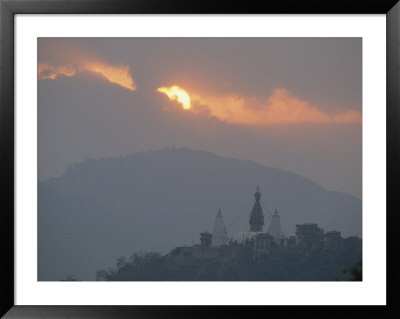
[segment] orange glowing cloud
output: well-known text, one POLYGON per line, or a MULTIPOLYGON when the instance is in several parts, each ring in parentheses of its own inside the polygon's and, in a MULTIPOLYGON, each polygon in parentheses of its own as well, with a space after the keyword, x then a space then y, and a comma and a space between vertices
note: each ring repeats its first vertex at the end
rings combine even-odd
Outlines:
POLYGON ((176 85, 169 87, 161 87, 157 89, 157 92, 160 92, 166 94, 171 100, 175 100, 182 105, 183 109, 185 110, 189 110, 191 106, 190 103, 190 99, 189 95, 185 90, 180 87, 176 85))
POLYGON ((69 77, 73 76, 81 72, 87 71, 102 77, 103 78, 112 83, 114 83, 120 86, 133 91, 137 89, 134 81, 130 74, 129 70, 129 66, 116 66, 108 64, 104 62, 83 62, 76 65, 60 65, 56 66, 49 63, 39 62, 38 67, 38 79, 41 80, 48 79, 55 80, 59 75, 63 75, 69 77))
POLYGON ((350 110, 335 114, 329 114, 312 105, 308 102, 294 96, 286 89, 280 88, 274 90, 268 99, 261 101, 256 98, 239 96, 235 94, 221 95, 205 95, 191 94, 193 104, 192 111, 198 113, 206 113, 210 116, 228 124, 253 125, 264 125, 287 124, 310 123, 322 124, 337 123, 361 123, 362 119, 361 113, 354 110, 350 110))
POLYGON ((52 80, 56 79, 58 75, 63 75, 69 77, 76 75, 76 71, 75 67, 71 66, 55 66, 48 63, 39 63, 38 68, 38 79, 42 80, 45 79, 52 79, 52 80))
POLYGON ((107 79, 110 82, 117 84, 130 90, 134 91, 136 88, 134 81, 129 72, 129 66, 115 66, 109 65, 102 63, 94 63, 90 64, 85 64, 84 69, 101 75, 107 79))

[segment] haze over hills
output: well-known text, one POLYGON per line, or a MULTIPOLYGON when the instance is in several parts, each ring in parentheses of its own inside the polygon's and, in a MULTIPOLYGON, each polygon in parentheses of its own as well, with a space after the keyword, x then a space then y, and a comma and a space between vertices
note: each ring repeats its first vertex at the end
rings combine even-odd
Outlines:
POLYGON ((248 218, 254 199, 253 195, 257 185, 261 188, 265 222, 264 230, 268 229, 270 217, 275 208, 280 213, 282 228, 286 235, 293 235, 297 224, 308 222, 318 223, 324 230, 339 230, 345 236, 356 235, 361 236, 362 216, 362 203, 360 199, 343 193, 327 191, 311 180, 283 170, 268 167, 252 162, 217 156, 212 153, 184 148, 168 148, 163 150, 143 152, 127 156, 96 160, 87 160, 70 166, 63 176, 39 183, 38 192, 39 201, 38 222, 38 234, 39 280, 59 280, 70 274, 81 280, 94 280, 96 270, 114 266, 116 259, 121 256, 127 256, 136 251, 154 251, 166 253, 175 247, 199 242, 199 233, 206 230, 211 231, 216 212, 221 208, 229 238, 235 236, 237 232, 249 230, 248 218))

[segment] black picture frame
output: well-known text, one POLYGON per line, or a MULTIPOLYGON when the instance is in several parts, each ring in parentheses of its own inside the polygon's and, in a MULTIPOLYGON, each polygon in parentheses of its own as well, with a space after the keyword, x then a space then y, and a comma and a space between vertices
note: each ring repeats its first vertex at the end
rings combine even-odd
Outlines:
POLYGON ((396 257, 397 241, 396 231, 399 226, 397 193, 399 156, 400 80, 399 70, 400 38, 400 3, 396 0, 286 0, 227 2, 220 1, 138 0, 54 0, 50 1, 30 0, 0 0, 1 37, 0 120, 0 180, 1 184, 0 237, 1 246, 0 277, 0 315, 6 318, 141 318, 179 317, 192 318, 215 316, 226 317, 234 315, 246 317, 250 315, 313 317, 358 317, 364 315, 371 315, 377 318, 398 318, 400 314, 398 302, 399 272, 399 263, 396 257), (387 43, 387 120, 387 201, 386 205, 387 229, 387 306, 381 306, 220 306, 16 306, 14 301, 14 190, 14 16, 17 14, 114 14, 129 13, 142 14, 146 13, 159 14, 282 14, 385 14, 387 23, 386 35, 387 43))

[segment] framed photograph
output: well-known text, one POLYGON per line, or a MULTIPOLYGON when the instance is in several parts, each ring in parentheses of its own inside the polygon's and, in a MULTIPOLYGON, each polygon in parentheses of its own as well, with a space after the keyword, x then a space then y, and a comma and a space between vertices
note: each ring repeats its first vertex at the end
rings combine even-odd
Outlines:
POLYGON ((183 317, 218 316, 242 312, 268 311, 269 315, 352 316, 374 312, 381 317, 392 317, 400 312, 395 300, 395 287, 398 280, 394 228, 398 225, 396 195, 398 153, 400 6, 396 1, 351 1, 343 6, 331 1, 295 1, 225 5, 176 1, 93 1, 1 1, 1 167, 3 188, 2 243, 1 314, 8 318, 65 317, 80 318, 183 317))

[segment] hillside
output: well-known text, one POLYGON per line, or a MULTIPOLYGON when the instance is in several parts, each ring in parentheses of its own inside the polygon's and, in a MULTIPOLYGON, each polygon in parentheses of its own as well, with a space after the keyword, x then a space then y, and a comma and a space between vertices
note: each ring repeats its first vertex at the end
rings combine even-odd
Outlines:
POLYGON ((261 187, 266 226, 270 225, 269 218, 275 208, 279 210, 283 231, 288 235, 294 234, 296 224, 307 222, 317 223, 326 230, 340 230, 344 236, 356 235, 361 236, 361 200, 342 193, 327 191, 311 180, 286 171, 263 166, 254 162, 221 157, 211 153, 183 148, 171 148, 158 151, 151 151, 120 157, 96 160, 87 160, 70 166, 63 176, 39 183, 38 191, 39 203, 38 220, 39 248, 39 280, 59 280, 70 274, 81 280, 94 280, 96 270, 113 266, 118 256, 126 256, 136 251, 151 251, 166 253, 177 246, 190 245, 199 241, 199 233, 206 230, 211 231, 214 218, 220 207, 228 230, 228 236, 234 236, 237 232, 248 230, 248 218, 254 198, 253 194, 257 185, 261 187))

